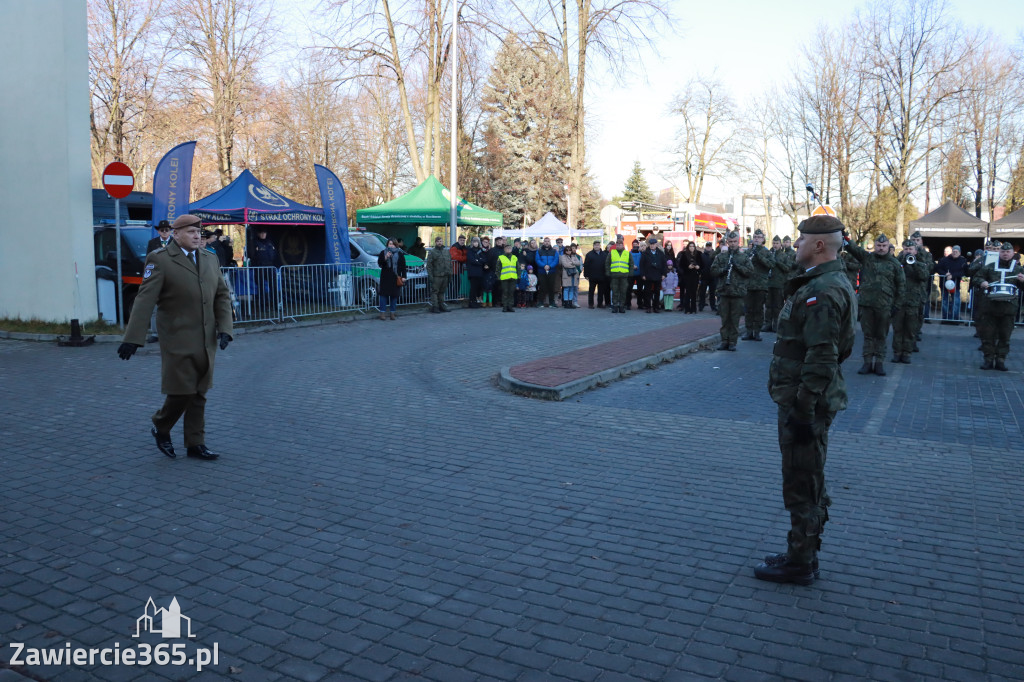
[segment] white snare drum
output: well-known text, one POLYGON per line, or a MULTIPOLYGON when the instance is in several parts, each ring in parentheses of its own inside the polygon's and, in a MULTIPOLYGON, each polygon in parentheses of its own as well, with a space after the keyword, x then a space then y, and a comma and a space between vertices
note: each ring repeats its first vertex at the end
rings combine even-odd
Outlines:
POLYGON ((987 292, 988 297, 993 300, 1016 300, 1018 290, 1016 286, 1008 283, 993 283, 988 287, 987 292))

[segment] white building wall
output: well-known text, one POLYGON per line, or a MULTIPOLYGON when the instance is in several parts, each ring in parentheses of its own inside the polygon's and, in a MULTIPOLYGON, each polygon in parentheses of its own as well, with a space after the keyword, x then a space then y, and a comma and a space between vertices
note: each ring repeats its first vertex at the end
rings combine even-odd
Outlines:
POLYGON ((92 230, 87 25, 86 0, 0 0, 0 93, 4 94, 0 111, 0 317, 62 321, 78 318, 84 321, 97 319, 92 230))

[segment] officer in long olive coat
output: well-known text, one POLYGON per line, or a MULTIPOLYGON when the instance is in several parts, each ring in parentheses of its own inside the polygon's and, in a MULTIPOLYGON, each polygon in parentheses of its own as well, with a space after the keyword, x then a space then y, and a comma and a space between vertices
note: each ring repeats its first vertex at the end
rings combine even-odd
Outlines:
POLYGON ((215 459, 219 456, 205 446, 205 413, 206 393, 211 388, 218 341, 221 350, 226 348, 233 332, 230 293, 220 271, 218 257, 201 247, 200 219, 191 215, 178 216, 173 224, 172 241, 147 256, 142 282, 118 354, 126 361, 145 343, 147 327, 153 307, 157 306, 156 322, 161 352, 161 392, 166 395, 164 404, 152 417, 154 426, 151 432, 160 451, 169 457, 176 457, 169 432, 184 413, 184 438, 188 456, 203 459, 215 459))
POLYGON ((829 429, 837 411, 847 408, 848 396, 840 365, 850 356, 854 345, 857 301, 843 264, 837 257, 842 244, 843 223, 831 216, 815 216, 799 224, 800 236, 796 243, 796 273, 786 284, 787 300, 778 318, 777 336, 769 371, 768 389, 772 400, 777 404, 779 444, 782 456, 783 500, 792 521, 785 553, 767 555, 764 562, 755 568, 755 576, 762 580, 811 584, 818 575, 818 552, 830 502, 824 478, 829 429))

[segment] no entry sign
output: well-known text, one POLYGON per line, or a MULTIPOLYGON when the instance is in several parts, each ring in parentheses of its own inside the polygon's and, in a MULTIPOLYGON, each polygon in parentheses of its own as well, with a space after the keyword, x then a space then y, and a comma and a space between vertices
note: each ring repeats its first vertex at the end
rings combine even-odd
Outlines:
POLYGON ((120 162, 113 162, 104 168, 102 179, 104 188, 109 195, 115 199, 119 199, 124 198, 130 194, 134 186, 134 174, 128 166, 120 162))

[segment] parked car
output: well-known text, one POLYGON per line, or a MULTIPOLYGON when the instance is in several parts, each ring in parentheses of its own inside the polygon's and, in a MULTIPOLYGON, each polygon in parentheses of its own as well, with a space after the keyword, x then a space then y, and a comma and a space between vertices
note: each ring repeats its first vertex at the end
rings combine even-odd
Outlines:
MULTIPOLYGON (((350 230, 349 237, 353 275, 355 279, 355 290, 359 302, 365 307, 371 307, 378 304, 378 296, 380 272, 378 265, 378 256, 386 247, 387 238, 377 233, 360 230, 350 230)), ((402 293, 399 302, 414 300, 427 301, 426 291, 428 283, 425 262, 419 258, 406 253, 405 258, 408 272, 406 285, 402 289, 402 293)))
MULTIPOLYGON (((126 324, 141 282, 146 256, 147 244, 153 233, 148 225, 121 226, 121 246, 122 296, 124 311, 122 320, 126 324)), ((114 225, 103 223, 93 225, 94 239, 95 271, 100 299, 100 311, 105 312, 104 318, 114 321, 116 313, 116 287, 112 292, 114 300, 112 304, 103 300, 103 291, 109 291, 112 287, 102 287, 103 282, 117 282, 116 229, 114 225)))

